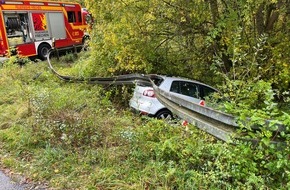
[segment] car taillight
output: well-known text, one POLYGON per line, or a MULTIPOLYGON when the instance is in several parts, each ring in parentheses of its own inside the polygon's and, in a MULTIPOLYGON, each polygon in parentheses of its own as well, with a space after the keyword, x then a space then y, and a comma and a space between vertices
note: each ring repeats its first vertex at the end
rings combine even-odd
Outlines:
POLYGON ((155 96, 154 90, 145 90, 143 93, 143 95, 149 97, 154 98, 155 96))

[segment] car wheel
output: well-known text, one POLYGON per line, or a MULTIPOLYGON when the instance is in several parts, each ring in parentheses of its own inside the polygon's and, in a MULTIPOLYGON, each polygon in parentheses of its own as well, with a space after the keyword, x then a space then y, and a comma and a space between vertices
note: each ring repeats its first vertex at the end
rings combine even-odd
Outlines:
POLYGON ((38 57, 42 60, 46 60, 48 52, 51 48, 51 47, 50 45, 46 43, 43 43, 39 45, 38 50, 38 57))
POLYGON ((172 115, 171 111, 167 110, 162 110, 160 111, 154 116, 158 119, 163 119, 168 120, 173 119, 173 115, 172 115))

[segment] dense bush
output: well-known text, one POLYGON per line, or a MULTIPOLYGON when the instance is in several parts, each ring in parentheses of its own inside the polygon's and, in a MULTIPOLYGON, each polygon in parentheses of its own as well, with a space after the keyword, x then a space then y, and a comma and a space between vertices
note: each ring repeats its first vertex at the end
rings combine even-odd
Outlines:
POLYGON ((137 129, 137 134, 131 155, 139 163, 144 166, 140 168, 145 176, 150 176, 146 184, 152 189, 156 189, 160 186, 166 185, 170 189, 190 189, 194 187, 197 189, 260 189, 285 189, 289 188, 289 146, 283 147, 283 151, 278 151, 275 146, 266 146, 263 144, 256 146, 242 142, 238 145, 216 142, 211 138, 204 134, 197 131, 190 125, 190 130, 177 126, 171 126, 158 121, 153 120, 143 127, 137 129))

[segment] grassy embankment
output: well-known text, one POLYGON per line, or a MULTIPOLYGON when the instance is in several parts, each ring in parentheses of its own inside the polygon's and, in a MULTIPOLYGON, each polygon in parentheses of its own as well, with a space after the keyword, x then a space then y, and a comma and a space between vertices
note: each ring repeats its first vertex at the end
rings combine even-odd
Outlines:
MULTIPOLYGON (((196 189, 252 189, 285 188, 289 187, 289 169, 287 160, 270 155, 272 150, 255 149, 247 145, 235 146, 217 141, 210 136, 190 125, 186 129, 179 123, 171 124, 153 119, 139 117, 131 113, 125 103, 120 105, 113 101, 119 96, 114 89, 90 84, 65 83, 54 76, 48 68, 46 62, 32 63, 31 62, 22 67, 15 64, 7 63, 1 66, 0 73, 0 148, 1 152, 0 159, 2 167, 7 167, 36 181, 47 181, 52 188, 57 189, 196 189), (274 170, 266 164, 282 160, 284 161, 274 170)), ((68 55, 53 63, 61 73, 69 73, 72 65, 66 62, 74 61, 72 57, 68 55)), ((83 60, 75 64, 84 64, 83 60)))

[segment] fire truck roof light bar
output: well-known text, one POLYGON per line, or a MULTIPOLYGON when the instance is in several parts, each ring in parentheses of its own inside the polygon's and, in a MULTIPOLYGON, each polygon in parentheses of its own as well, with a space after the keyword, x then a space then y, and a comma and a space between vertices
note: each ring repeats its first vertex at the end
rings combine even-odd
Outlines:
POLYGON ((12 1, 6 2, 4 1, 5 4, 23 4, 23 2, 16 2, 12 1))
POLYGON ((31 2, 28 4, 33 5, 44 5, 44 3, 38 2, 31 2))
POLYGON ((68 7, 75 7, 75 5, 69 4, 63 4, 63 6, 68 7))
POLYGON ((56 3, 48 3, 49 6, 60 6, 60 4, 56 3))

